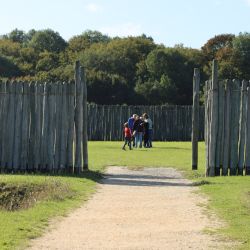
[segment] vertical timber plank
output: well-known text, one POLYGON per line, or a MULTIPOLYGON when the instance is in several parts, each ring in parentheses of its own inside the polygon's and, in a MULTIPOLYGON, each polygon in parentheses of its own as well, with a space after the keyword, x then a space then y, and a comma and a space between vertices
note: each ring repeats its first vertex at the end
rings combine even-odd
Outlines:
POLYGON ((209 157, 209 167, 206 174, 208 176, 215 176, 215 165, 216 149, 216 145, 218 129, 218 64, 216 60, 213 60, 212 74, 212 78, 211 99, 211 115, 210 132, 209 157))
POLYGON ((75 86, 74 82, 70 82, 67 86, 68 88, 67 92, 68 104, 68 129, 67 148, 67 166, 69 173, 73 173, 73 151, 74 133, 74 104, 75 90, 75 86))
POLYGON ((239 127, 240 107, 240 82, 237 80, 233 80, 233 82, 231 92, 231 118, 230 127, 231 125, 230 132, 230 175, 235 175, 237 174, 238 164, 238 153, 239 131, 239 127))
POLYGON ((198 168, 198 150, 199 130, 199 96, 200 76, 200 72, 198 68, 195 68, 194 70, 193 83, 193 103, 192 122, 192 170, 197 170, 198 168))
POLYGON ((21 150, 21 141, 22 133, 21 135, 22 115, 22 102, 23 88, 23 84, 22 82, 18 82, 16 83, 15 100, 16 107, 15 110, 15 132, 13 154, 13 168, 16 173, 20 168, 21 164, 20 160, 21 160, 20 154, 21 150))
POLYGON ((86 81, 85 72, 83 67, 81 67, 81 85, 83 89, 83 103, 82 101, 83 108, 82 106, 83 114, 83 136, 82 140, 83 154, 83 170, 88 170, 88 123, 87 104, 87 85, 86 81))
POLYGON ((80 173, 82 170, 82 148, 83 128, 83 104, 82 106, 83 100, 83 89, 81 83, 81 76, 80 63, 78 60, 75 65, 75 74, 76 94, 76 98, 75 117, 75 122, 76 136, 76 140, 75 147, 76 145, 75 156, 75 165, 74 163, 76 173, 80 173))
POLYGON ((246 135, 246 140, 245 157, 245 173, 246 175, 250 175, 250 87, 248 87, 247 90, 247 118, 246 135))
POLYGON ((238 173, 239 175, 243 175, 244 164, 245 156, 245 152, 246 134, 246 129, 247 111, 247 85, 248 83, 245 79, 242 83, 241 94, 240 114, 240 121, 239 144, 239 156, 238 173))

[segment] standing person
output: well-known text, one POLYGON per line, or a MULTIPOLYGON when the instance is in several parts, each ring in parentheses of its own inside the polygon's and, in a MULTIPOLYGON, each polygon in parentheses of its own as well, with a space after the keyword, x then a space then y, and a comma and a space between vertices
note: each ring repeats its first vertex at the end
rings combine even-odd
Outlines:
POLYGON ((148 124, 148 147, 152 147, 152 143, 153 127, 153 123, 151 119, 150 118, 147 113, 144 113, 143 116, 145 120, 145 122, 149 123, 148 124))
POLYGON ((131 136, 131 131, 128 125, 128 123, 127 121, 124 125, 124 140, 125 140, 124 144, 122 148, 123 150, 127 150, 125 148, 128 143, 128 145, 130 150, 132 149, 131 146, 131 138, 132 134, 131 136))
POLYGON ((149 147, 149 125, 148 121, 144 118, 143 125, 143 135, 144 147, 147 148, 149 147))
MULTIPOLYGON (((131 135, 133 132, 133 128, 136 116, 138 115, 134 114, 128 119, 128 126, 131 131, 131 135)), ((132 134, 131 140, 133 144, 133 148, 135 145, 135 138, 132 134)))
POLYGON ((142 148, 142 144, 143 128, 143 122, 141 118, 137 115, 135 119, 134 125, 133 128, 133 134, 135 137, 135 145, 136 149, 138 147, 138 143, 139 143, 139 147, 142 148))

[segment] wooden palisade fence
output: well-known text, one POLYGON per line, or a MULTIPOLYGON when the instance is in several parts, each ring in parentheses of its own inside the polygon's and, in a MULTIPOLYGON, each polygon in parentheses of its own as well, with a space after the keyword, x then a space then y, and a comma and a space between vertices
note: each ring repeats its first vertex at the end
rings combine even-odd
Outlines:
POLYGON ((212 79, 205 84, 205 132, 206 154, 206 176, 231 175, 241 175, 245 172, 246 176, 250 174, 250 91, 247 81, 231 80, 226 80, 222 81, 218 80, 217 60, 213 61, 212 79))
MULTIPOLYGON (((158 141, 191 141, 192 123, 192 106, 163 105, 161 106, 137 106, 115 105, 102 105, 88 104, 88 140, 111 141, 123 140, 123 125, 133 113, 140 115, 145 112, 148 113, 153 122, 153 140, 158 141)), ((204 140, 204 107, 200 107, 199 114, 199 140, 204 140)))
POLYGON ((23 82, 0 82, 0 166, 1 172, 40 172, 70 173, 74 172, 79 173, 83 168, 88 169, 87 154, 87 141, 86 128, 87 124, 86 103, 86 84, 83 70, 76 61, 75 73, 75 82, 63 83, 59 82, 55 83, 23 82))

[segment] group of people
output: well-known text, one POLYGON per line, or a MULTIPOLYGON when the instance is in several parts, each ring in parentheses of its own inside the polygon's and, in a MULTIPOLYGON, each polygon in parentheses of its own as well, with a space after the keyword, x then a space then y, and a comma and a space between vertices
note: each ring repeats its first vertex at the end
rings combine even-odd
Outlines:
POLYGON ((122 148, 124 151, 127 144, 131 151, 132 147, 132 146, 136 148, 139 146, 141 149, 143 145, 146 149, 152 147, 152 137, 153 125, 152 121, 146 112, 141 117, 136 114, 133 114, 124 125, 124 138, 125 142, 122 148))

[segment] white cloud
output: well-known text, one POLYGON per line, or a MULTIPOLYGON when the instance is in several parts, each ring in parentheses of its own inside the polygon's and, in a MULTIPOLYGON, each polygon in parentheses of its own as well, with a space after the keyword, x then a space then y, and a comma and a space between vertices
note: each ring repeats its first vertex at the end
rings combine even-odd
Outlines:
POLYGON ((112 37, 118 36, 120 37, 133 36, 137 36, 142 34, 143 32, 140 24, 136 24, 129 22, 127 23, 119 24, 107 27, 104 27, 100 28, 100 31, 112 37))
POLYGON ((90 12, 97 13, 95 12, 100 12, 102 9, 101 5, 94 3, 90 3, 86 5, 86 9, 90 12))
POLYGON ((250 7, 250 0, 245 0, 248 6, 249 5, 250 7))

